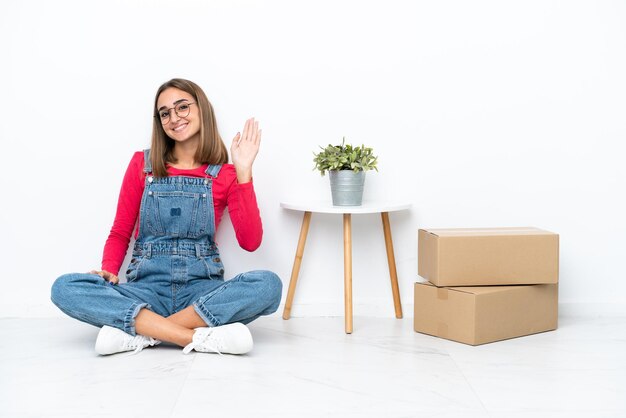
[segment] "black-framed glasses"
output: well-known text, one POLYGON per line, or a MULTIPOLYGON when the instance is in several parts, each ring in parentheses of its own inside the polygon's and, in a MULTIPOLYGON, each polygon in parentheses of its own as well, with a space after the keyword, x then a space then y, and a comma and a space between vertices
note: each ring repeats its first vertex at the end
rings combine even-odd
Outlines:
POLYGON ((181 102, 177 104, 172 108, 167 108, 159 110, 158 114, 154 116, 159 118, 162 124, 168 124, 170 119, 171 110, 173 110, 179 118, 183 118, 189 115, 190 111, 190 106, 196 104, 195 102, 181 102))

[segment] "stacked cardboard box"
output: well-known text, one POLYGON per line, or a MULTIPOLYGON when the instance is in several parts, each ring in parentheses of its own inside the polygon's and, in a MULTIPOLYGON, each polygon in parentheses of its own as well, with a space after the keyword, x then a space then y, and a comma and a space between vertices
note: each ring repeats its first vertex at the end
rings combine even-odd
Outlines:
POLYGON ((558 292, 559 236, 554 233, 535 228, 483 228, 479 229, 420 229, 418 233, 418 274, 430 283, 415 283, 414 306, 414 327, 415 331, 469 344, 476 345, 556 329, 557 325, 558 292))

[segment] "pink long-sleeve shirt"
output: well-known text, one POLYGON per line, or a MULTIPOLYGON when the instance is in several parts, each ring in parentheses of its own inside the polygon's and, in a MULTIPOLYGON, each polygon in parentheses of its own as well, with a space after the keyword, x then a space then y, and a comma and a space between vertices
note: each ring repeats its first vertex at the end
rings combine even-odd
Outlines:
MULTIPOLYGON (((217 177, 213 179, 212 188, 215 217, 215 228, 217 229, 226 205, 229 209, 229 213, 239 245, 247 251, 255 251, 261 243, 263 231, 260 215, 252 182, 238 184, 235 169, 232 164, 224 164, 217 177)), ((117 275, 125 257, 133 231, 137 239, 140 224, 139 220, 140 208, 143 192, 145 187, 144 152, 136 152, 133 156, 125 174, 121 188, 114 222, 103 251, 102 269, 117 275)), ((205 172, 208 166, 206 164, 198 168, 186 170, 167 166, 168 176, 206 177, 205 172)))

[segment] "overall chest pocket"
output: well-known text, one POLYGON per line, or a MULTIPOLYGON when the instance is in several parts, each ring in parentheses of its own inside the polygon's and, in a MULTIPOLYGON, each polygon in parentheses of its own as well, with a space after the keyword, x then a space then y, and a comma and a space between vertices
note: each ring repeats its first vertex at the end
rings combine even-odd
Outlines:
POLYGON ((151 235, 162 236, 166 235, 181 238, 196 238, 206 233, 210 219, 207 193, 195 193, 176 191, 167 192, 149 191, 146 201, 146 226, 151 235))

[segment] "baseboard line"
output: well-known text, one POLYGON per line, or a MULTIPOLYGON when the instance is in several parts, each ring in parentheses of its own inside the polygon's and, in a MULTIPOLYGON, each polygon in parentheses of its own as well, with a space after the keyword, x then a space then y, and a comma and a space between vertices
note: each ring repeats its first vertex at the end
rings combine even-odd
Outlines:
MULTIPOLYGON (((586 302, 559 302, 559 316, 626 316, 626 303, 586 302)), ((293 304, 291 311, 291 317, 343 317, 345 313, 343 304, 337 303, 312 303, 308 304, 293 304)), ((28 309, 0 312, 0 319, 29 318, 51 318, 66 317, 63 313, 51 304, 42 304, 28 307, 28 309)), ((353 308, 353 315, 366 317, 395 318, 395 311, 392 304, 370 303, 354 303, 353 308)), ((413 318, 413 304, 402 304, 403 318, 413 318)), ((281 304, 276 312, 270 316, 282 316, 285 304, 281 304)))

